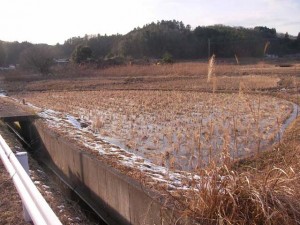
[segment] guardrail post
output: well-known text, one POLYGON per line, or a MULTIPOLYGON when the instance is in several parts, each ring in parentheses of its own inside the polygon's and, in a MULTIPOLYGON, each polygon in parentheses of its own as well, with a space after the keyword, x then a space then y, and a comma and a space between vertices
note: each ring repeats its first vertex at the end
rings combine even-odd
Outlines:
MULTIPOLYGON (((28 175, 29 175, 29 170, 28 157, 27 152, 17 152, 15 155, 18 160, 28 175)), ((23 202, 22 207, 23 205, 23 216, 25 221, 27 222, 31 222, 32 220, 23 202)))

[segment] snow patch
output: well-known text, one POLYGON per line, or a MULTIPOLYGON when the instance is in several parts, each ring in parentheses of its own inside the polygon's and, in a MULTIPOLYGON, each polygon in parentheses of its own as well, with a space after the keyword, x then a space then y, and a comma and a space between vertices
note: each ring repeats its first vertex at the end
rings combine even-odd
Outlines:
MULTIPOLYGON (((44 110, 41 109, 39 116, 44 119, 49 127, 58 129, 70 138, 76 140, 80 144, 92 150, 97 151, 101 155, 118 160, 120 164, 130 168, 134 168, 139 170, 149 177, 155 182, 164 183, 171 189, 184 190, 188 190, 194 188, 186 185, 184 185, 186 180, 201 180, 200 176, 188 172, 180 171, 178 172, 169 170, 165 167, 159 166, 151 162, 146 158, 140 156, 106 140, 103 139, 100 134, 95 133, 88 129, 81 126, 81 122, 90 123, 82 118, 77 119, 70 115, 48 109, 44 110)), ((38 108, 32 105, 30 106, 32 107, 38 108)))
POLYGON ((71 124, 78 129, 81 129, 82 128, 80 122, 77 121, 73 116, 69 115, 67 115, 67 121, 71 124))

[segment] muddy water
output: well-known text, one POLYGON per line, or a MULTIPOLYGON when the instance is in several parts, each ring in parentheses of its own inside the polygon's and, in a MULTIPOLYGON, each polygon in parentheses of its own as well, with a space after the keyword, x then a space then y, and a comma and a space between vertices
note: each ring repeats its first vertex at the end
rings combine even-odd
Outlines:
POLYGON ((7 96, 7 93, 3 90, 0 89, 0 97, 4 97, 7 96))
POLYGON ((289 118, 285 121, 281 127, 281 128, 276 137, 276 141, 274 142, 279 142, 281 139, 284 133, 284 132, 291 123, 296 119, 299 114, 299 109, 300 109, 299 105, 293 103, 293 110, 289 118))
MULTIPOLYGON (((205 165, 212 160, 220 164, 229 159, 235 160, 266 149, 280 139, 287 126, 294 120, 297 113, 297 106, 284 100, 266 97, 229 95, 206 95, 201 96, 187 96, 181 101, 171 98, 165 103, 163 108, 158 107, 154 102, 155 107, 148 102, 120 102, 109 104, 89 111, 79 105, 67 113, 75 114, 74 118, 67 114, 54 116, 56 121, 59 116, 77 129, 91 133, 97 139, 103 139, 110 143, 114 144, 131 153, 149 160, 155 164, 178 170, 190 170, 205 165)), ((158 98, 156 102, 164 101, 169 95, 158 98)), ((124 101, 130 99, 126 97, 124 101)))
MULTIPOLYGON (((201 134, 202 148, 200 149, 194 149, 190 144, 194 141, 188 140, 185 136, 179 145, 173 143, 178 143, 178 137, 175 133, 169 139, 160 134, 160 142, 155 144, 150 138, 143 143, 138 143, 138 147, 132 148, 125 144, 128 140, 103 136, 101 138, 126 150, 148 159, 154 163, 175 169, 190 171, 200 166, 205 166, 212 160, 218 163, 223 163, 224 159, 224 153, 223 149, 225 145, 222 131, 217 128, 214 128, 214 137, 205 143, 205 133, 201 134)), ((244 141, 238 140, 242 137, 233 138, 231 132, 231 135, 227 141, 228 154, 231 159, 236 159, 246 157, 259 151, 266 149, 279 141, 287 127, 292 123, 297 116, 299 106, 291 103, 292 105, 291 113, 278 129, 274 128, 265 133, 265 135, 274 133, 274 138, 264 140, 259 137, 258 140, 247 143, 247 136, 243 137, 244 141)), ((210 115, 210 117, 202 121, 206 126, 218 115, 210 115)), ((230 129, 230 125, 228 121, 224 121, 224 127, 230 129)), ((259 126, 265 127, 263 126, 269 121, 262 121, 259 126)), ((147 125, 149 129, 153 132, 154 126, 151 125, 147 125)), ((159 125, 158 130, 162 129, 164 125, 159 125)), ((277 107, 273 110, 279 110, 277 107)), ((129 133, 130 128, 128 128, 129 133)))

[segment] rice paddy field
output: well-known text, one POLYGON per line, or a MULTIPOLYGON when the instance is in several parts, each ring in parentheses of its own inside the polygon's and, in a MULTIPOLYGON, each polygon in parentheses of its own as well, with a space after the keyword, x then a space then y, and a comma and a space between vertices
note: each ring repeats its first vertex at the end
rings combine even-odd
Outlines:
POLYGON ((185 62, 168 65, 120 66, 97 70, 89 68, 66 68, 64 76, 45 79, 35 79, 21 83, 23 91, 15 96, 45 110, 50 109, 70 115, 82 123, 85 128, 107 141, 120 147, 125 150, 143 157, 158 165, 174 170, 192 171, 206 166, 212 162, 219 164, 253 155, 271 148, 273 144, 279 142, 285 128, 295 119, 297 112, 296 104, 276 96, 280 93, 296 92, 299 82, 297 75, 300 65, 295 63, 292 67, 281 67, 276 64, 259 62, 255 64, 235 65, 232 61, 212 60, 208 64, 203 62, 185 62))
POLYGON ((158 165, 165 166, 171 169, 192 171, 204 166, 213 161, 220 164, 227 160, 233 160, 258 153, 280 140, 281 131, 290 117, 295 117, 295 106, 288 101, 268 96, 240 94, 221 94, 194 92, 163 91, 102 91, 34 93, 22 96, 32 104, 46 109, 50 109, 71 115, 88 129, 102 138, 127 150, 145 158, 158 165))
POLYGON ((300 120, 298 116, 300 97, 300 62, 264 61, 245 63, 242 58, 239 65, 229 60, 212 60, 208 62, 183 62, 167 65, 120 66, 103 69, 78 67, 74 66, 56 70, 52 76, 44 77, 33 75, 21 77, 17 74, 2 76, 1 88, 17 101, 24 103, 35 109, 49 128, 67 137, 101 159, 137 180, 144 185, 163 194, 167 200, 183 217, 187 216, 194 219, 196 224, 299 224, 300 212, 299 200, 300 196, 300 120))

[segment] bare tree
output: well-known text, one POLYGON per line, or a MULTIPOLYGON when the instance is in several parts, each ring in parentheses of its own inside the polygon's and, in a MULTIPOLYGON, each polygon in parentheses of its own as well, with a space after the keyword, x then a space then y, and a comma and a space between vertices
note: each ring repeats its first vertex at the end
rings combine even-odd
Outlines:
POLYGON ((20 64, 23 69, 32 70, 38 72, 42 74, 48 74, 53 63, 53 57, 54 55, 50 47, 46 45, 36 45, 24 50, 20 55, 20 64))

